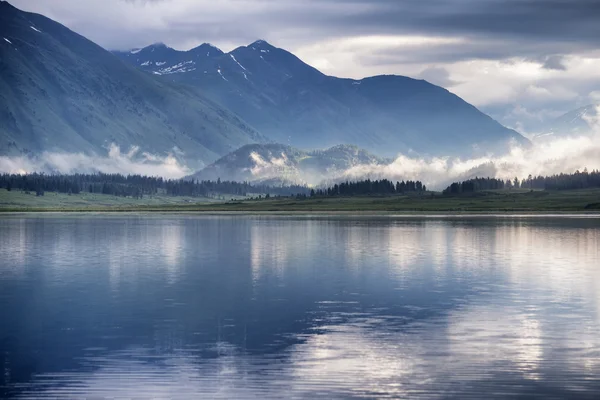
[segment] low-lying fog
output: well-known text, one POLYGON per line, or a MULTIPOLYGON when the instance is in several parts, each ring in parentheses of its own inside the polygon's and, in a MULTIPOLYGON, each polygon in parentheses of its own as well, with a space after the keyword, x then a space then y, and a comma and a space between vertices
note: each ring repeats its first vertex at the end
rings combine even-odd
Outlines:
MULTIPOLYGON (((595 129, 596 134, 572 138, 557 138, 549 141, 537 142, 530 148, 514 146, 510 152, 502 156, 462 159, 447 157, 417 158, 401 155, 388 165, 356 165, 344 171, 336 171, 327 176, 328 181, 363 179, 368 177, 372 179, 386 178, 393 180, 420 180, 433 189, 442 189, 452 182, 477 176, 482 177, 493 177, 505 179, 525 178, 529 175, 550 175, 563 172, 570 173, 587 168, 589 170, 600 169, 600 129, 595 129)), ((162 156, 141 152, 137 146, 123 153, 118 146, 113 144, 104 156, 79 153, 57 153, 47 152, 35 157, 20 156, 16 157, 0 156, 0 172, 16 173, 51 172, 59 173, 94 172, 149 175, 170 178, 181 178, 194 172, 180 161, 175 153, 162 156)), ((281 159, 261 160, 260 168, 251 169, 257 180, 274 178, 273 174, 281 165, 281 159)), ((301 172, 297 175, 301 181, 310 185, 318 185, 323 182, 323 174, 316 176, 301 172)))

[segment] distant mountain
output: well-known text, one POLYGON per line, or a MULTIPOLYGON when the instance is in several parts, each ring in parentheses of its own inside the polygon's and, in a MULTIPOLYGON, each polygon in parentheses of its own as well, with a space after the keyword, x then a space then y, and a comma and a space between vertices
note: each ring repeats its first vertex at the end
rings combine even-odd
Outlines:
POLYGON ((566 113, 551 121, 544 126, 539 134, 534 137, 534 140, 546 140, 561 137, 570 137, 593 134, 596 128, 598 113, 598 105, 591 104, 566 113))
POLYGON ((391 161, 373 155, 364 150, 352 145, 338 145, 325 150, 304 151, 289 146, 277 144, 251 144, 243 147, 223 157, 190 177, 194 179, 207 180, 227 180, 257 182, 268 182, 273 184, 290 183, 308 183, 315 184, 333 177, 341 176, 343 172, 349 168, 357 165, 384 164, 391 161))
POLYGON ((277 142, 304 148, 320 148, 338 143, 351 143, 387 156, 392 156, 412 150, 422 154, 447 155, 464 155, 505 149, 508 141, 515 140, 520 143, 529 143, 523 136, 503 126, 447 90, 424 81, 394 75, 378 76, 359 80, 343 79, 325 75, 287 51, 273 46, 263 40, 238 48, 226 54, 207 43, 188 51, 177 51, 161 43, 139 50, 115 53, 124 60, 139 68, 168 80, 188 84, 202 89, 203 93, 235 112, 257 129, 277 142))
MULTIPOLYGON (((175 151, 193 166, 208 163, 246 143, 263 142, 267 140, 238 116, 205 97, 195 88, 174 83, 148 74, 131 67, 109 52, 63 26, 41 15, 23 12, 3 1, 0 5, 0 154, 36 153, 46 150, 105 153, 105 148, 114 142, 125 150, 131 146, 139 146, 142 151, 159 154, 175 151)), ((169 49, 158 45, 147 51, 168 55, 169 49)))

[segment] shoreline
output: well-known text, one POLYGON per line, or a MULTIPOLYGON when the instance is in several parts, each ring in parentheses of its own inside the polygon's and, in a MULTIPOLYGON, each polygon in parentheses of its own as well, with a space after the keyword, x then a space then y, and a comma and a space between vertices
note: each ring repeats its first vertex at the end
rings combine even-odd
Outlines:
POLYGON ((52 214, 113 214, 118 215, 131 214, 166 215, 170 214, 220 216, 233 216, 237 215, 244 216, 252 215, 261 216, 354 216, 377 217, 442 217, 499 216, 507 217, 514 216, 548 217, 559 216, 581 216, 600 217, 600 211, 596 210, 585 211, 571 210, 464 210, 460 211, 442 210, 405 210, 401 211, 389 210, 278 210, 274 211, 264 210, 184 210, 154 209, 149 210, 139 209, 55 209, 21 210, 0 210, 0 216, 27 214, 47 215, 52 214))

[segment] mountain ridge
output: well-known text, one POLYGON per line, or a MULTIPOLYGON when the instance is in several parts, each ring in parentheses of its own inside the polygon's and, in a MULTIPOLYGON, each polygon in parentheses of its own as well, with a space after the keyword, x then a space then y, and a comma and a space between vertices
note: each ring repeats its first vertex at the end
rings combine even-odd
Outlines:
POLYGON ((534 140, 538 141, 543 140, 548 140, 558 138, 582 136, 587 136, 592 135, 597 128, 600 104, 589 104, 588 105, 569 111, 562 115, 545 124, 539 134, 535 135, 534 140))
POLYGON ((113 143, 124 149, 141 146, 140 154, 181 154, 190 168, 197 169, 246 144, 276 142, 300 148, 325 148, 341 143, 351 143, 372 152, 389 157, 399 154, 466 156, 476 153, 501 152, 511 140, 524 145, 529 142, 516 132, 508 129, 449 91, 421 80, 395 75, 381 75, 358 80, 328 76, 286 50, 274 46, 262 39, 225 53, 207 42, 182 53, 161 42, 140 49, 111 53, 68 28, 41 15, 21 11, 3 1, 0 18, 0 154, 32 154, 43 151, 90 152, 102 154, 113 143))
POLYGON ((141 148, 141 152, 163 155, 173 152, 179 153, 192 168, 197 168, 246 143, 269 141, 266 137, 260 134, 238 116, 200 93, 197 88, 157 79, 122 62, 118 57, 66 27, 39 14, 24 12, 3 1, 0 19, 0 154, 33 154, 45 151, 59 151, 103 154, 112 142, 126 149, 136 146, 141 148))
POLYGON ((208 96, 239 115, 257 129, 277 142, 303 148, 327 147, 340 143, 350 143, 387 156, 411 152, 438 155, 467 155, 507 149, 511 140, 523 145, 529 145, 529 141, 515 131, 508 129, 446 89, 433 85, 426 81, 395 75, 382 75, 360 79, 338 78, 324 74, 286 50, 276 47, 262 39, 245 46, 240 46, 229 52, 199 59, 190 58, 187 51, 173 51, 178 56, 170 60, 127 56, 125 52, 115 52, 119 57, 146 71, 199 88, 208 96))

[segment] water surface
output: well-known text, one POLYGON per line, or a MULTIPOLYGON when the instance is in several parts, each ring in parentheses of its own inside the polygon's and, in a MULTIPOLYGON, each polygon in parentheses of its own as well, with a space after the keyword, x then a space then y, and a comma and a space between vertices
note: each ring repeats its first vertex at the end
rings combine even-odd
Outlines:
POLYGON ((95 215, 60 214, 2 216, 0 225, 0 397, 11 398, 367 398, 483 398, 583 398, 596 398, 600 390, 600 219, 591 217, 487 217, 435 218, 202 216, 180 215, 95 215))

